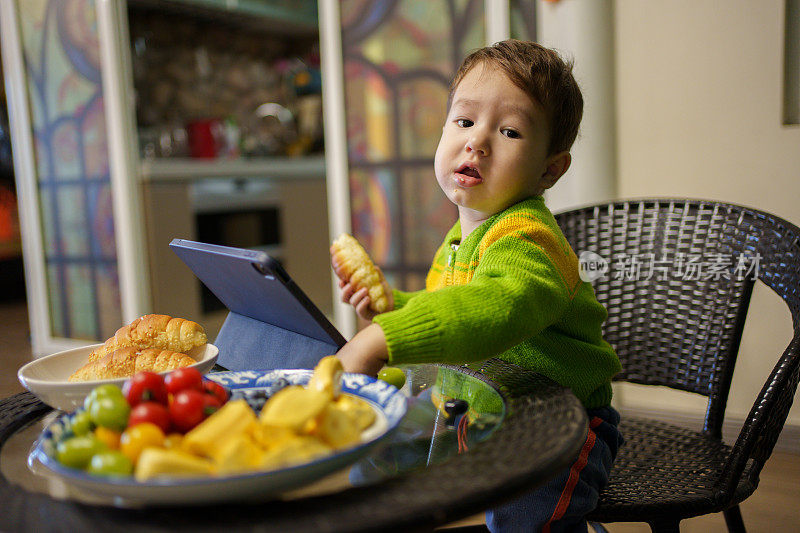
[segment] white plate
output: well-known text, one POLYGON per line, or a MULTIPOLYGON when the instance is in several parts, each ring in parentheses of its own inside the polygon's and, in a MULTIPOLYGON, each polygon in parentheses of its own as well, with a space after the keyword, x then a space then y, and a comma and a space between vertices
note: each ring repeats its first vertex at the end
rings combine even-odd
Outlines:
MULTIPOLYGON (((85 364, 90 353, 101 344, 89 346, 64 351, 34 360, 19 369, 18 378, 22 385, 48 405, 66 411, 71 411, 82 405, 85 397, 96 386, 109 383, 121 386, 127 378, 110 379, 80 382, 68 382, 69 376, 85 364)), ((210 343, 193 350, 188 354, 199 362, 189 366, 203 373, 208 372, 215 364, 218 354, 218 348, 210 343)))
MULTIPOLYGON (((83 471, 63 466, 54 459, 55 449, 59 440, 71 436, 70 421, 72 415, 63 414, 46 428, 37 441, 28 459, 30 468, 39 474, 37 462, 44 466, 53 475, 69 485, 92 494, 110 498, 120 505, 147 505, 198 504, 230 500, 265 500, 320 479, 357 461, 394 430, 406 413, 407 398, 392 385, 361 374, 343 374, 342 391, 366 400, 376 413, 376 421, 362 433, 361 443, 349 448, 304 464, 272 471, 251 473, 233 476, 174 479, 155 479, 139 483, 132 477, 117 478, 93 476, 83 471)), ((312 370, 276 370, 272 371, 245 371, 213 373, 206 377, 231 389, 269 390, 278 379, 284 378, 291 384, 306 384, 312 374, 312 370)))

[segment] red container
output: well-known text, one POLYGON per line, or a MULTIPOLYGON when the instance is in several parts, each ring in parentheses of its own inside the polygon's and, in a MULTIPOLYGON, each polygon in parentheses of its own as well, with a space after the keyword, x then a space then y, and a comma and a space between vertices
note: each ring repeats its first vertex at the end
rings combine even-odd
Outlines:
POLYGON ((219 149, 219 141, 218 132, 220 124, 218 120, 214 119, 192 121, 187 124, 187 130, 189 149, 191 157, 196 158, 212 159, 217 157, 219 149))

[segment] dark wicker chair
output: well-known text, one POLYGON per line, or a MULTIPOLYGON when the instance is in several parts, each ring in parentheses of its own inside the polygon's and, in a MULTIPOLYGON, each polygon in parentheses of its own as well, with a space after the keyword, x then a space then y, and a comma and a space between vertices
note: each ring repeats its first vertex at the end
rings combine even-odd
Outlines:
POLYGON ((692 431, 655 420, 624 417, 620 427, 626 439, 596 510, 588 518, 600 522, 648 522, 653 531, 678 531, 681 519, 723 511, 729 531, 745 531, 738 504, 755 491, 762 466, 770 456, 791 405, 800 371, 800 228, 768 213, 735 205, 695 200, 647 199, 591 206, 557 214, 556 218, 576 253, 592 251, 610 262, 607 274, 593 282, 598 298, 610 311, 604 334, 620 356, 623 369, 616 379, 647 385, 662 385, 709 397, 703 429, 692 431), (722 442, 722 428, 726 405, 748 305, 756 277, 785 300, 791 313, 794 335, 756 399, 736 442, 731 446, 722 442), (637 272, 632 257, 637 257, 642 270, 637 272))

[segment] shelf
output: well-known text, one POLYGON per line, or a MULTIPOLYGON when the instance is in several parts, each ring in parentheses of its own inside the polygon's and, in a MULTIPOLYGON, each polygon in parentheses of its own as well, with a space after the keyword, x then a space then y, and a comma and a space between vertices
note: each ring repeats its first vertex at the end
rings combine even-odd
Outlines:
POLYGON ((285 157, 246 159, 217 160, 185 159, 181 158, 169 159, 145 159, 140 162, 140 175, 142 180, 151 182, 164 181, 193 181, 198 179, 219 178, 259 178, 276 181, 285 180, 325 180, 325 159, 323 155, 293 158, 285 157))
POLYGON ((192 209, 195 214, 208 213, 233 212, 251 210, 277 209, 280 205, 280 197, 275 186, 271 181, 250 179, 243 183, 232 180, 218 180, 199 181, 190 185, 190 196, 192 209))
POLYGON ((136 8, 156 9, 163 12, 170 12, 191 18, 204 18, 220 24, 267 33, 300 36, 318 35, 318 13, 316 0, 294 0, 290 2, 281 1, 245 0, 128 0, 128 6, 136 8))

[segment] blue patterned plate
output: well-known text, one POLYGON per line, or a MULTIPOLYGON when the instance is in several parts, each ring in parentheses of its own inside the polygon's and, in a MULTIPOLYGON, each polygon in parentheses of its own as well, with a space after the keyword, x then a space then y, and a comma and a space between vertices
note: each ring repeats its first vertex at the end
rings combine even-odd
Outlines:
MULTIPOLYGON (((69 485, 96 496, 109 498, 118 505, 147 505, 196 504, 227 500, 261 500, 273 498, 284 492, 306 485, 353 463, 362 457, 397 428, 407 409, 406 397, 394 387, 384 382, 359 374, 343 374, 342 391, 367 401, 375 411, 376 421, 362 433, 361 443, 352 447, 307 463, 272 471, 247 473, 235 476, 153 480, 145 482, 137 482, 131 477, 120 478, 93 476, 83 471, 63 466, 54 457, 57 443, 71 435, 71 414, 62 414, 42 432, 28 458, 28 465, 38 474, 38 462, 49 471, 46 475, 54 475, 69 485)), ((285 383, 303 385, 311 378, 312 370, 276 370, 272 371, 235 371, 210 374, 207 377, 229 388, 233 395, 245 395, 252 392, 264 391, 268 394, 285 383)))

